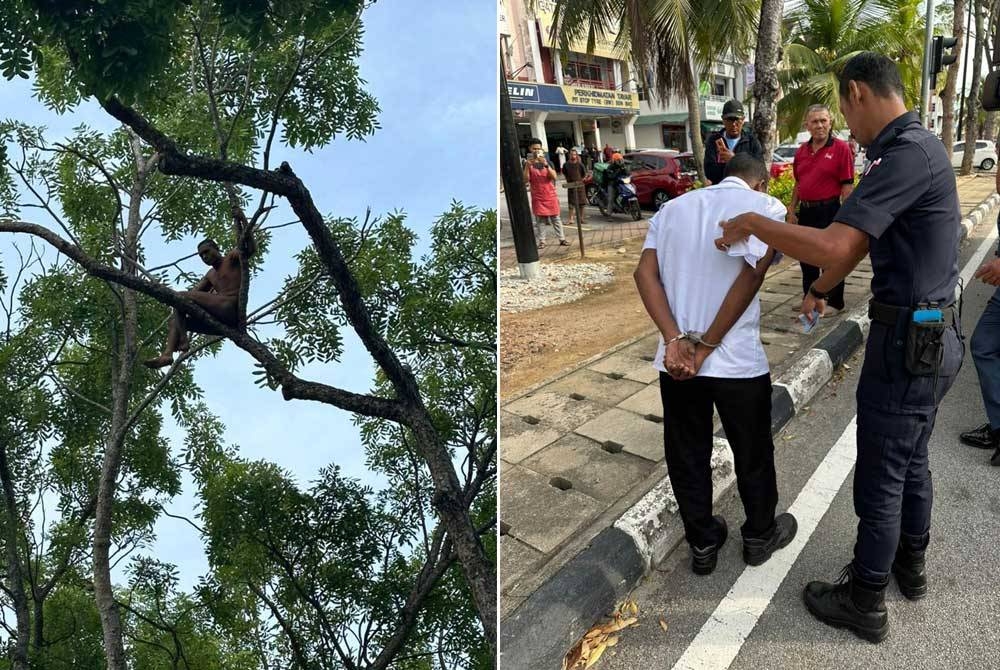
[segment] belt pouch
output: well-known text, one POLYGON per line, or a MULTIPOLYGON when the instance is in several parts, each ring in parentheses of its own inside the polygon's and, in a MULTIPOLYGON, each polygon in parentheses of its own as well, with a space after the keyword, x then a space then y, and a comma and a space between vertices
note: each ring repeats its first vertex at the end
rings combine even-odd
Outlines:
POLYGON ((946 322, 923 322, 919 323, 911 321, 907 324, 907 330, 905 352, 905 366, 908 372, 915 376, 933 376, 939 373, 943 359, 943 334, 947 326, 946 322))

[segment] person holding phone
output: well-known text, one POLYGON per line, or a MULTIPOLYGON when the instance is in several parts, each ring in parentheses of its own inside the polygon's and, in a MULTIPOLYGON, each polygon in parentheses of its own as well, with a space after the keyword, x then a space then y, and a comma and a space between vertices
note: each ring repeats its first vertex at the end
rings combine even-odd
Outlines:
POLYGON ((723 178, 726 165, 735 154, 748 153, 763 160, 763 149, 759 141, 744 127, 745 117, 743 106, 738 100, 732 99, 724 104, 722 115, 724 128, 720 131, 710 134, 705 143, 704 171, 708 185, 719 183, 723 178))
POLYGON ((555 186, 557 178, 556 172, 546 159, 541 140, 533 137, 529 143, 527 160, 524 169, 524 181, 530 185, 532 208, 534 219, 534 230, 538 248, 544 248, 546 244, 546 225, 552 225, 562 247, 570 243, 565 239, 560 214, 560 205, 555 186))

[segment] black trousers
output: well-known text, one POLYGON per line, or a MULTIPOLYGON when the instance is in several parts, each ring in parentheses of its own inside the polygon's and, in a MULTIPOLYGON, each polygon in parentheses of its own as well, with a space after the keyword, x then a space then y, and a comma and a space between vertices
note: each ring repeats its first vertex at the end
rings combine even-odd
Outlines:
POLYGON ((664 444, 669 476, 685 528, 686 538, 693 547, 705 547, 719 542, 721 529, 712 518, 712 477, 710 464, 713 447, 712 421, 713 405, 717 408, 733 453, 737 485, 746 516, 741 532, 744 538, 766 537, 773 531, 775 510, 778 498, 774 465, 774 447, 771 432, 771 385, 770 374, 748 379, 730 379, 699 377, 679 382, 661 371, 660 388, 664 412, 664 444))
MULTIPOLYGON (((798 218, 799 225, 820 229, 828 227, 833 221, 839 209, 839 203, 835 202, 827 205, 805 208, 799 207, 798 218)), ((821 275, 820 268, 800 262, 802 274, 803 296, 807 293, 809 288, 821 275)), ((842 281, 833 289, 829 293, 828 305, 839 310, 845 308, 844 295, 845 283, 842 281)))
POLYGON ((928 447, 939 403, 953 383, 961 367, 965 347, 956 328, 945 329, 942 367, 939 376, 913 376, 904 368, 906 323, 903 318, 895 327, 873 320, 866 344, 865 357, 857 389, 857 459, 853 483, 854 508, 859 520, 853 562, 859 577, 873 583, 884 583, 888 577, 900 535, 906 535, 913 542, 925 545, 929 538, 933 494, 928 447))

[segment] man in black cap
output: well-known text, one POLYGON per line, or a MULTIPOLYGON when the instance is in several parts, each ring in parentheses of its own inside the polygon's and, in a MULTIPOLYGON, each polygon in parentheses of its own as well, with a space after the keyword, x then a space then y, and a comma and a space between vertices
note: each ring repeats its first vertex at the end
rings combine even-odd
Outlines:
POLYGON ((722 113, 724 129, 709 135, 705 143, 704 172, 709 185, 721 182, 724 176, 726 164, 736 153, 748 153, 763 160, 763 149, 760 143, 749 131, 744 129, 745 114, 742 104, 736 98, 725 102, 722 113))

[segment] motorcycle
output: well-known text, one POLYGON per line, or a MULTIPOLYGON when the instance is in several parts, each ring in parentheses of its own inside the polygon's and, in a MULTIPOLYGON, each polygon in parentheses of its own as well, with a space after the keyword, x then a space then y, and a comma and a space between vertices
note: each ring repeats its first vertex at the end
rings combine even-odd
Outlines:
POLYGON ((597 194, 598 206, 602 215, 609 216, 614 213, 628 213, 634 222, 640 220, 642 216, 635 186, 631 182, 630 176, 616 178, 616 197, 612 207, 608 208, 606 189, 599 189, 597 194))

